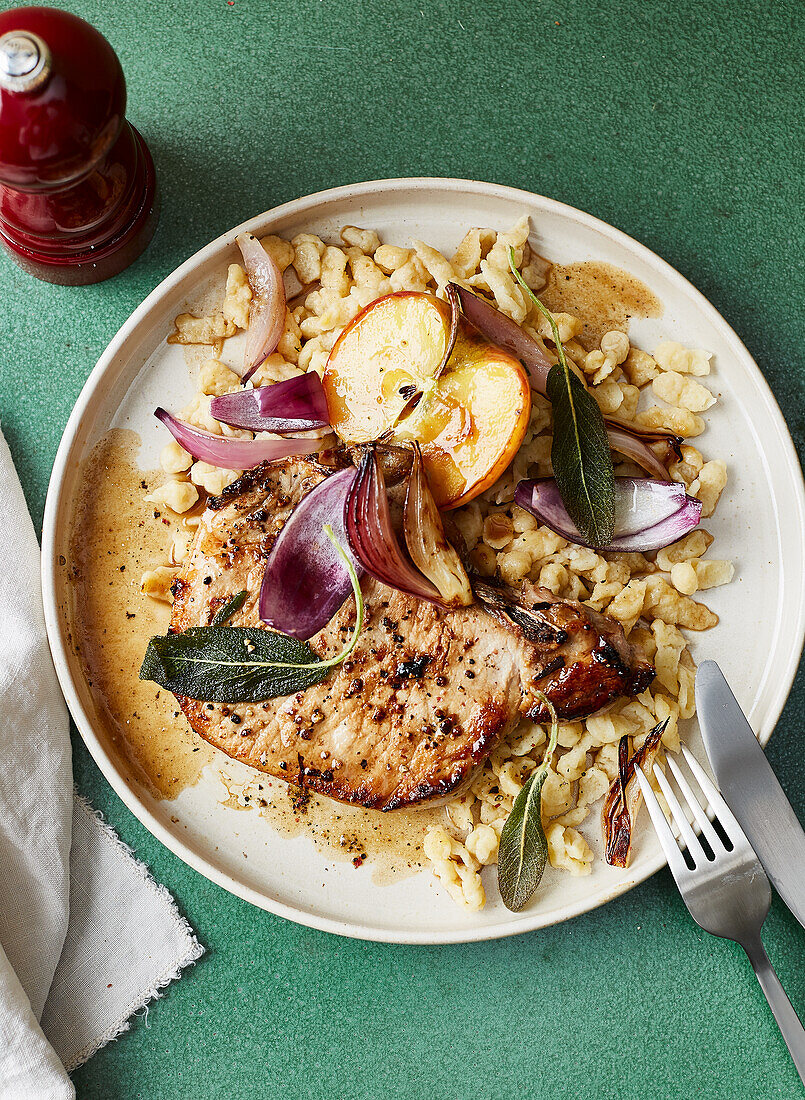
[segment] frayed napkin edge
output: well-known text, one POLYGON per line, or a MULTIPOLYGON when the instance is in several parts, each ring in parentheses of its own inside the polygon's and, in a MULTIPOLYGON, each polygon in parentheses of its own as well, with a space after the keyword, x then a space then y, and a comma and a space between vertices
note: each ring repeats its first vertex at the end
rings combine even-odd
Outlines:
POLYGON ((94 817, 101 827, 102 834, 116 849, 121 850, 131 859, 144 882, 168 907, 174 921, 187 945, 187 949, 178 962, 165 970, 150 987, 138 994, 125 1009, 119 1021, 111 1026, 91 1043, 63 1061, 68 1074, 86 1063, 98 1050, 131 1028, 131 1018, 144 1007, 147 1020, 148 1004, 164 995, 162 991, 181 976, 182 970, 194 963, 203 955, 205 949, 195 935, 189 923, 179 912, 175 899, 164 885, 157 883, 146 866, 122 840, 105 820, 101 812, 94 809, 86 799, 74 788, 74 795, 77 805, 89 816, 94 817))

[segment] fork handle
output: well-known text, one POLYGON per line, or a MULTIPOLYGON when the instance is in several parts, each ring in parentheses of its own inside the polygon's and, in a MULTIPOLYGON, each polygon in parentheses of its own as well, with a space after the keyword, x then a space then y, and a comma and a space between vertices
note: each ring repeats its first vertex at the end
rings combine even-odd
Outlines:
POLYGON ((801 1080, 805 1083, 805 1029, 786 994, 759 937, 742 944, 788 1048, 801 1080))

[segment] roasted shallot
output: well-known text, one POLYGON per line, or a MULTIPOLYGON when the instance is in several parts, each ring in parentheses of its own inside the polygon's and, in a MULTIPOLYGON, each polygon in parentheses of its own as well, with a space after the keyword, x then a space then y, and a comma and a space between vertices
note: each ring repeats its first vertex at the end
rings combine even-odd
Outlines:
POLYGON ((429 485, 419 446, 413 443, 413 461, 407 489, 404 514, 404 531, 407 548, 413 562, 438 590, 446 607, 468 606, 474 601, 469 579, 458 554, 445 536, 442 520, 429 485))
POLYGON ((210 413, 217 420, 239 428, 283 434, 329 429, 329 422, 326 399, 320 378, 314 371, 265 386, 242 389, 213 398, 210 404, 210 413))
POLYGON ((485 336, 495 344, 519 359, 528 372, 533 388, 543 395, 547 392, 547 377, 552 365, 550 360, 538 342, 516 323, 485 300, 457 284, 448 284, 455 287, 465 317, 485 336))
POLYGON ((661 748, 661 739, 667 724, 667 719, 650 730, 641 748, 629 756, 629 738, 625 735, 620 739, 618 759, 619 772, 606 795, 602 811, 602 824, 604 836, 606 861, 611 865, 626 868, 629 862, 637 817, 643 799, 635 773, 635 763, 649 776, 652 772, 653 765, 661 748))
POLYGON ((243 382, 247 381, 268 356, 275 351, 284 330, 286 303, 285 289, 281 271, 273 258, 252 233, 240 233, 236 240, 242 254, 246 273, 252 292, 248 329, 245 348, 243 382))
POLYGON ((400 546, 392 524, 384 476, 374 447, 368 447, 359 468, 356 479, 347 496, 345 510, 346 530, 351 550, 366 571, 382 582, 409 594, 433 602, 441 602, 439 591, 406 557, 400 546))

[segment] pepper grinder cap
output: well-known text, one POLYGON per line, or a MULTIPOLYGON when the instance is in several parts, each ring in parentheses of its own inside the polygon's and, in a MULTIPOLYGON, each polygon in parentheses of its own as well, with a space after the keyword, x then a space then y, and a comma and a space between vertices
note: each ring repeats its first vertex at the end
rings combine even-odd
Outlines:
POLYGON ((44 85, 50 77, 51 69, 51 55, 46 43, 37 35, 31 32, 19 31, 11 31, 0 37, 0 86, 8 91, 21 93, 33 91, 44 85))

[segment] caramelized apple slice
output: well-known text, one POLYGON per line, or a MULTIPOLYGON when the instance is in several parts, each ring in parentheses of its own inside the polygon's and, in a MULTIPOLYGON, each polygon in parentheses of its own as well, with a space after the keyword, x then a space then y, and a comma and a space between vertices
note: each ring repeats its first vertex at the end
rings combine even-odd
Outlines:
POLYGON ((521 445, 529 420, 531 402, 528 378, 519 360, 488 342, 462 317, 455 347, 446 371, 408 417, 395 427, 392 438, 400 441, 419 440, 432 492, 440 508, 454 508, 467 502, 488 488, 501 476, 521 445))
POLYGON ((527 375, 517 359, 488 341, 465 317, 460 318, 456 340, 443 374, 438 374, 450 341, 451 310, 447 304, 429 294, 402 292, 383 297, 365 308, 342 333, 332 349, 323 377, 330 421, 341 438, 349 443, 365 443, 387 435, 401 442, 419 440, 431 490, 440 508, 453 508, 473 498, 494 483, 510 463, 522 441, 530 415, 530 390, 527 375), (412 398, 418 393, 423 395, 411 410, 412 398))
POLYGON ((331 423, 341 438, 349 443, 363 443, 377 439, 395 424, 414 394, 426 390, 441 365, 448 342, 450 325, 450 308, 432 295, 413 292, 399 292, 370 303, 344 330, 331 351, 323 377, 323 382, 331 423))

